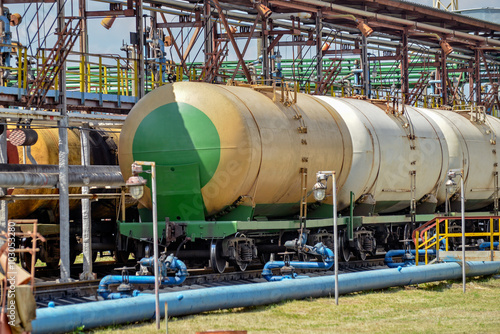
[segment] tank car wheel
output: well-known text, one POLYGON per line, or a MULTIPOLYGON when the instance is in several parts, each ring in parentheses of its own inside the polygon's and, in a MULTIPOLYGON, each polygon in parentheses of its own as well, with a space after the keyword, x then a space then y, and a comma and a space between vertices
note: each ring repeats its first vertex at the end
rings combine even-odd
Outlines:
POLYGON ((210 262, 212 270, 217 273, 223 273, 226 267, 226 261, 221 255, 221 242, 216 240, 212 240, 210 247, 210 262))
POLYGON ((345 234, 342 234, 339 238, 339 259, 343 260, 345 262, 349 262, 351 255, 351 251, 349 246, 349 242, 345 234))
POLYGON ((57 269, 59 265, 60 260, 58 259, 54 259, 56 260, 53 260, 46 262, 46 266, 50 269, 57 269))
POLYGON ((130 254, 130 252, 126 251, 114 251, 113 254, 114 260, 115 258, 116 263, 122 264, 126 264, 128 261, 130 254))
MULTIPOLYGON (((26 252, 27 253, 22 253, 20 257, 20 261, 22 268, 29 272, 31 272, 31 266, 32 256, 30 253, 26 252)), ((37 260, 35 257, 35 264, 37 260)))
POLYGON ((97 252, 92 252, 92 263, 95 263, 97 258, 99 254, 99 252, 95 251, 97 252))
POLYGON ((261 253, 260 252, 259 257, 261 264, 265 265, 268 262, 272 260, 270 259, 274 259, 275 256, 274 253, 261 253))
POLYGON ((366 260, 367 256, 367 252, 361 251, 356 251, 356 256, 359 260, 364 261, 366 260))
POLYGON ((231 262, 231 264, 237 272, 238 271, 243 272, 247 269, 248 263, 245 263, 231 262))

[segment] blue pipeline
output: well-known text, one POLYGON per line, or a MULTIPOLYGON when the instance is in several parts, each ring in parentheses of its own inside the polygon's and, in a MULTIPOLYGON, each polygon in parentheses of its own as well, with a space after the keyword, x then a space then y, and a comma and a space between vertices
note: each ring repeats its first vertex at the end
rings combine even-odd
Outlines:
MULTIPOLYGON (((411 249, 411 255, 409 258, 410 253, 405 250, 391 250, 386 253, 384 261, 386 265, 390 268, 397 268, 402 266, 405 267, 415 265, 415 257, 416 251, 411 249), (396 263, 392 260, 394 256, 403 256, 403 263, 396 263)), ((427 255, 435 255, 435 250, 427 250, 427 255)), ((419 250, 419 255, 425 255, 426 251, 424 250, 419 250)))
MULTIPOLYGON (((112 293, 109 289, 109 284, 119 284, 123 283, 136 284, 155 284, 155 276, 140 276, 118 275, 108 275, 101 280, 97 291, 99 295, 105 299, 117 299, 139 296, 139 291, 135 290, 131 293, 127 292, 121 293, 112 293)), ((181 261, 171 255, 167 258, 165 262, 160 262, 159 265, 162 278, 159 283, 162 285, 179 285, 183 283, 188 275, 186 265, 181 261), (171 277, 167 277, 167 269, 171 269, 176 271, 175 276, 171 277)), ((145 258, 140 260, 140 264, 146 267, 151 267, 154 262, 152 257, 150 258, 145 258)))
MULTIPOLYGON (((490 242, 484 242, 479 245, 479 250, 488 250, 492 247, 489 246, 491 245, 490 242)), ((493 242, 493 246, 494 248, 499 246, 499 242, 493 242)))
POLYGON ((262 277, 269 281, 281 281, 285 279, 291 279, 308 278, 308 276, 298 276, 294 273, 292 274, 293 276, 288 275, 280 276, 273 276, 272 269, 285 267, 285 265, 293 267, 295 269, 328 269, 332 267, 334 263, 334 253, 329 249, 319 242, 311 251, 315 253, 322 256, 324 262, 312 262, 292 261, 288 262, 280 261, 271 261, 265 264, 262 274, 262 277))
MULTIPOLYGON (((285 300, 333 296, 335 283, 334 276, 323 276, 301 280, 284 280, 280 282, 271 282, 181 291, 160 294, 160 313, 164 318, 164 305, 168 302, 168 316, 179 316, 204 312, 226 308, 246 307, 276 303, 285 300)), ((153 319, 155 315, 155 297, 153 294, 117 300, 111 300, 47 308, 37 309, 36 319, 32 323, 33 333, 37 334, 70 332, 83 325, 87 329, 153 319)), ((365 290, 378 289, 452 279, 460 279, 462 274, 462 266, 457 263, 443 263, 424 266, 389 269, 343 274, 339 276, 339 294, 345 294, 365 290)), ((466 271, 467 276, 479 276, 496 274, 500 272, 500 262, 472 262, 467 262, 466 271)))

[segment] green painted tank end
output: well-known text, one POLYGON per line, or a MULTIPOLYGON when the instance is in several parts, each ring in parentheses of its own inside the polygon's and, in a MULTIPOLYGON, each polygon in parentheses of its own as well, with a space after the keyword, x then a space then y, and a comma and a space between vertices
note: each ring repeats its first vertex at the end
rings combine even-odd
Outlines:
POLYGON ((181 102, 173 102, 161 106, 150 112, 141 122, 134 135, 132 148, 134 160, 155 161, 157 165, 173 166, 197 164, 199 168, 201 188, 207 184, 214 174, 219 164, 221 151, 220 137, 217 129, 208 116, 202 111, 189 104, 181 102))
MULTIPOLYGON (((132 147, 134 161, 155 161, 157 168, 157 183, 158 221, 164 221, 167 217, 172 221, 182 221, 205 220, 206 207, 200 190, 211 180, 217 169, 220 161, 221 149, 219 133, 212 121, 204 112, 187 103, 179 102, 174 102, 160 106, 149 113, 141 122, 134 135, 132 147)), ((149 213, 145 209, 140 213, 142 221, 151 221, 149 213)), ((148 182, 147 186, 151 189, 151 183, 150 174, 144 173, 142 175, 148 182)))

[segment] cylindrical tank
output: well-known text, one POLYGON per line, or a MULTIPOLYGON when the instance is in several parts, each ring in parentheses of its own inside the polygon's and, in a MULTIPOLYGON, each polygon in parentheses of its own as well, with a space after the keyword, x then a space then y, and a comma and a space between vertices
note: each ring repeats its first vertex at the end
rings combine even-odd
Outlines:
POLYGON ((355 214, 362 215, 377 212, 385 213, 398 211, 408 207, 412 197, 419 202, 420 212, 434 212, 438 187, 448 168, 448 152, 445 139, 435 122, 411 107, 407 107, 403 110, 388 110, 385 103, 375 104, 362 100, 320 96, 320 98, 338 111, 348 128, 353 144, 353 161, 346 184, 339 191, 339 208, 349 205, 350 191, 354 192, 358 201, 355 214))
MULTIPOLYGON (((9 142, 7 143, 8 159, 8 163, 15 164, 38 164, 59 165, 58 147, 59 143, 58 129, 52 128, 34 129, 38 135, 38 140, 33 146, 15 147, 9 142)), ((117 147, 115 143, 118 142, 119 133, 117 130, 107 129, 104 131, 91 131, 90 136, 91 164, 96 164, 103 165, 110 164, 117 165, 116 155, 117 147)), ((18 219, 25 218, 40 211, 52 211, 57 217, 58 211, 58 201, 52 200, 19 200, 8 204, 9 219, 18 219)), ((69 148, 68 160, 70 165, 81 165, 80 135, 78 130, 72 129, 68 131, 68 144, 69 148)), ((40 188, 38 189, 11 189, 7 192, 12 195, 23 194, 46 194, 57 193, 57 189, 52 189, 40 188)), ((70 203, 70 209, 74 209, 80 204, 80 200, 72 200, 70 203)), ((81 193, 80 188, 70 188, 69 191, 74 194, 81 193)), ((94 210, 96 215, 100 212, 94 210)))
MULTIPOLYGON (((500 120, 482 114, 426 109, 407 106, 387 106, 386 102, 298 94, 296 103, 290 99, 292 92, 281 95, 281 88, 213 85, 204 83, 178 82, 155 90, 139 101, 130 113, 122 129, 119 154, 121 171, 126 179, 131 175, 130 165, 136 160, 155 161, 159 168, 168 168, 159 174, 159 219, 190 220, 189 209, 202 206, 202 215, 191 221, 223 216, 237 221, 242 216, 224 216, 237 206, 253 207, 251 216, 292 217, 299 212, 304 171, 307 171, 307 204, 315 201, 310 193, 318 171, 333 170, 337 176, 339 211, 349 206, 351 191, 355 194, 357 215, 397 212, 408 208, 414 199, 416 213, 433 213, 445 200, 445 184, 448 170, 464 168, 467 210, 479 209, 491 204, 495 195, 494 186, 498 165, 496 133, 500 133, 500 120), (181 168, 189 173, 179 173, 166 181, 164 175, 181 168), (201 205, 188 196, 197 192, 200 196, 201 205)), ((331 217, 331 197, 327 197, 322 206, 309 205, 309 217, 331 217)), ((140 203, 147 208, 152 208, 148 190, 140 203)))
MULTIPOLYGON (((306 168, 308 174, 307 191, 315 184, 315 172, 322 170, 335 170, 338 174, 338 185, 343 186, 350 168, 352 153, 351 139, 344 124, 336 111, 320 100, 306 94, 299 94, 297 103, 288 106, 280 102, 279 90, 258 91, 247 87, 224 86, 201 83, 179 82, 158 88, 139 101, 129 114, 122 130, 119 147, 119 160, 124 179, 131 175, 130 166, 134 160, 155 161, 157 165, 177 166, 196 165, 199 169, 199 182, 205 211, 208 216, 216 214, 240 198, 248 199, 244 205, 254 206, 254 214, 272 217, 290 215, 298 212, 301 193, 301 169, 306 168)), ((151 208, 150 198, 145 196, 141 204, 151 208)), ((188 220, 183 216, 175 214, 171 219, 188 220)), ((313 202, 313 197, 309 196, 308 201, 313 202)))
MULTIPOLYGON (((482 113, 458 111, 419 109, 423 114, 435 121, 444 135, 449 148, 449 169, 464 169, 465 205, 466 210, 475 210, 480 209, 492 203, 495 195, 495 179, 498 169, 499 157, 497 153, 499 148, 496 135, 500 133, 500 119, 482 113)), ((439 189, 438 198, 440 204, 444 202, 446 195, 445 182, 448 178, 444 177, 439 189)), ((460 186, 457 186, 455 192, 447 195, 450 197, 460 194, 460 186)), ((461 180, 457 179, 454 181, 459 185, 461 180)), ((455 201, 461 201, 456 196, 455 201)))

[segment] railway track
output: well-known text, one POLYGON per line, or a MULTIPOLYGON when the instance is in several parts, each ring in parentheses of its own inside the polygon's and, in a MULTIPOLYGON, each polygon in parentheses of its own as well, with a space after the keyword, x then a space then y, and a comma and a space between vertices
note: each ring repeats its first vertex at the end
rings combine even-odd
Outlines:
MULTIPOLYGON (((107 274, 112 274, 119 275, 120 273, 110 267, 111 265, 118 266, 112 262, 102 266, 100 271, 102 276, 98 279, 85 281, 76 281, 64 283, 57 283, 53 280, 45 281, 39 279, 35 286, 35 297, 38 307, 47 307, 49 302, 54 302, 55 306, 97 301, 101 299, 97 293, 100 278, 107 274), (107 267, 107 271, 103 269, 107 267)), ((166 292, 222 286, 265 282, 261 275, 262 271, 262 266, 256 265, 249 267, 245 272, 235 271, 224 272, 223 274, 215 273, 210 269, 197 269, 189 270, 189 275, 181 286, 161 286, 161 292, 166 292)), ((383 256, 362 261, 343 262, 339 263, 339 274, 361 271, 381 269, 385 268, 383 256)), ((295 270, 299 274, 314 277, 326 275, 333 275, 333 269, 331 270, 295 270)), ((154 287, 150 285, 135 286, 135 288, 147 292, 152 292, 154 287)), ((118 285, 110 285, 111 289, 116 288, 118 285)))

